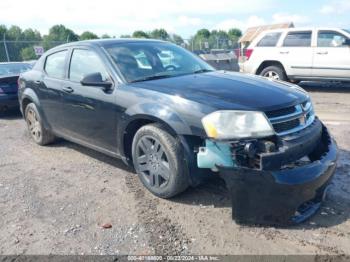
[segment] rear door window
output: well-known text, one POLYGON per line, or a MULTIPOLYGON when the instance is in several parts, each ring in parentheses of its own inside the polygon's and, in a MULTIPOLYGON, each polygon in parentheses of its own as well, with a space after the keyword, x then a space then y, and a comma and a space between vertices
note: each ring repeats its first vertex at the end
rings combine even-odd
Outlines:
POLYGON ((318 32, 317 45, 319 47, 344 47, 343 44, 345 42, 346 38, 341 34, 337 32, 333 31, 320 31, 318 32))
POLYGON ((62 79, 65 77, 65 68, 66 56, 68 51, 67 50, 63 50, 52 54, 48 56, 47 55, 45 66, 45 71, 49 77, 57 78, 62 79))
POLYGON ((272 47, 276 46, 279 39, 281 35, 281 33, 280 32, 277 32, 273 33, 269 33, 264 36, 258 43, 257 46, 262 47, 272 47))
POLYGON ((298 32, 289 32, 284 40, 283 45, 285 47, 310 47, 311 45, 311 40, 312 32, 310 31, 302 31, 298 32))

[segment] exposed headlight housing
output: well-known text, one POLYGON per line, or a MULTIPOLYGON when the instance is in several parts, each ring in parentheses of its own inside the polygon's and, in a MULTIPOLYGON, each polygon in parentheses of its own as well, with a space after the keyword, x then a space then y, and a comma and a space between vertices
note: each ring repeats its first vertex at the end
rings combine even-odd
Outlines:
POLYGON ((266 137, 269 136, 274 135, 274 131, 268 120, 263 112, 255 111, 245 111, 225 110, 214 112, 202 118, 202 123, 208 137, 216 139, 231 139, 254 138, 266 137))

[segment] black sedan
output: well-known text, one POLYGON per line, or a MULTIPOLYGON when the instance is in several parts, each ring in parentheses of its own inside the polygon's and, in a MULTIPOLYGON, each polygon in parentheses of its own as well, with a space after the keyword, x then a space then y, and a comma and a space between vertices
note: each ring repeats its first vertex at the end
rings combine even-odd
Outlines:
POLYGON ((33 139, 40 145, 52 143, 56 137, 61 137, 118 158, 134 167, 145 187, 156 196, 167 198, 177 195, 189 186, 196 186, 210 176, 219 175, 224 179, 232 194, 233 216, 238 223, 298 223, 311 216, 319 208, 336 166, 337 148, 326 128, 315 115, 310 97, 304 90, 295 85, 242 74, 217 71, 193 54, 182 48, 166 42, 151 40, 113 39, 70 43, 50 50, 41 57, 32 70, 22 74, 19 80, 19 98, 21 109, 33 139))
POLYGON ((0 63, 0 112, 8 109, 17 108, 17 110, 19 105, 18 103, 18 99, 17 95, 18 89, 17 81, 20 73, 30 70, 32 66, 28 63, 22 62, 8 62, 6 63, 0 63))

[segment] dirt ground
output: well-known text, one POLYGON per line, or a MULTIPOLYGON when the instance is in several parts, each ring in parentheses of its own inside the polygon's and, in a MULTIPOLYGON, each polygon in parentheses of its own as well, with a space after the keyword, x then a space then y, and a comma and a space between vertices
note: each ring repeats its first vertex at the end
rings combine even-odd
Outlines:
POLYGON ((337 172, 328 199, 315 217, 300 225, 289 228, 259 227, 246 227, 237 225, 231 218, 230 200, 223 182, 219 179, 215 179, 197 188, 191 188, 176 198, 169 200, 158 199, 146 191, 141 185, 137 178, 122 162, 69 142, 61 141, 47 147, 36 146, 30 139, 21 116, 17 113, 6 113, 0 119, 0 254, 190 254, 350 254, 350 91, 350 85, 305 83, 302 86, 310 92, 318 115, 327 125, 338 142, 340 152, 337 172), (108 230, 101 227, 108 223, 112 225, 108 230))

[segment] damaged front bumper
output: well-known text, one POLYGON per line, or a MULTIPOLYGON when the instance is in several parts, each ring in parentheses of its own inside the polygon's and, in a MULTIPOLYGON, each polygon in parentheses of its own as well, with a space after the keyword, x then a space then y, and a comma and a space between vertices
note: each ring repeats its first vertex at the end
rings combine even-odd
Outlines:
POLYGON ((319 158, 307 164, 291 167, 285 167, 278 170, 259 170, 242 167, 219 167, 219 174, 225 181, 231 193, 232 199, 232 216, 237 223, 246 224, 259 224, 282 225, 300 223, 308 218, 317 211, 327 190, 330 181, 335 171, 337 156, 337 147, 335 142, 330 136, 326 128, 322 125, 322 133, 317 145, 310 154, 314 154, 313 158, 317 157, 319 158))
POLYGON ((250 167, 239 165, 235 160, 233 166, 218 165, 216 166, 220 176, 224 179, 232 197, 232 217, 237 223, 244 224, 285 225, 299 223, 307 219, 318 210, 325 195, 331 179, 335 171, 337 156, 337 147, 335 142, 331 137, 326 127, 317 119, 313 125, 295 137, 284 138, 282 146, 275 152, 259 154, 259 163, 258 167, 250 167), (309 158, 309 162, 295 161, 305 156, 309 158))

